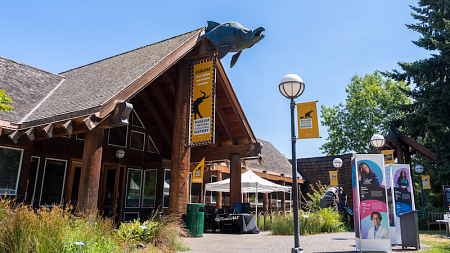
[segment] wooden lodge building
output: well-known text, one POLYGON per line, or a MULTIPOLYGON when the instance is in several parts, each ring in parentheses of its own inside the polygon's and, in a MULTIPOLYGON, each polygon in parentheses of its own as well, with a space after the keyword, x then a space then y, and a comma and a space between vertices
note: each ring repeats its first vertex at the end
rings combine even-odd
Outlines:
MULTIPOLYGON (((216 60, 215 69, 216 75, 214 144, 189 146, 190 91, 192 62, 203 57, 211 57, 217 53, 212 44, 202 37, 206 28, 202 28, 58 74, 52 73, 2 57, 0 57, 0 90, 5 90, 12 100, 14 109, 10 112, 0 112, 0 192, 36 208, 55 205, 74 205, 78 212, 88 212, 99 209, 103 213, 116 216, 119 221, 126 221, 140 217, 144 218, 159 206, 180 214, 185 213, 189 202, 202 202, 202 184, 191 184, 190 176, 197 163, 205 157, 206 165, 204 183, 231 177, 230 193, 207 193, 206 206, 227 208, 237 203, 251 199, 241 195, 240 175, 243 170, 253 167, 257 174, 275 182, 288 185, 293 183, 289 170, 279 171, 273 168, 291 166, 286 159, 282 166, 265 157, 266 165, 258 163, 264 150, 261 140, 256 139, 236 96, 220 60, 216 60), (120 160, 120 153, 125 153, 120 160)), ((285 209, 285 196, 280 196, 276 202, 273 194, 262 197, 266 207, 285 209)), ((300 177, 296 183, 303 183, 300 177)))

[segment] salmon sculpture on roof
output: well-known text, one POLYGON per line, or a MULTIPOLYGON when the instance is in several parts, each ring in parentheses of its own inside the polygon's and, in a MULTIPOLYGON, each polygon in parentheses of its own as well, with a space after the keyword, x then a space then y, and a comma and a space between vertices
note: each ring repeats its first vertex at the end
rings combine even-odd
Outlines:
POLYGON ((262 33, 266 29, 263 27, 259 27, 253 30, 248 29, 244 27, 240 24, 236 22, 229 22, 221 24, 213 21, 208 21, 208 26, 205 34, 204 35, 205 38, 209 39, 218 51, 218 58, 221 59, 229 52, 238 52, 233 55, 230 66, 232 68, 235 64, 243 50, 251 47, 265 37, 262 33))

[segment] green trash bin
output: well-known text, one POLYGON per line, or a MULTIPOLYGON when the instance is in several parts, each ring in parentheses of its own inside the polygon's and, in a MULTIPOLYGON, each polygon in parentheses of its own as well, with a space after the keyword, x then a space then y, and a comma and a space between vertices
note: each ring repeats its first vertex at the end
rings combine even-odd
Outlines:
POLYGON ((203 204, 189 204, 187 206, 186 225, 187 229, 191 232, 192 237, 203 237, 204 223, 204 219, 205 205, 203 204))

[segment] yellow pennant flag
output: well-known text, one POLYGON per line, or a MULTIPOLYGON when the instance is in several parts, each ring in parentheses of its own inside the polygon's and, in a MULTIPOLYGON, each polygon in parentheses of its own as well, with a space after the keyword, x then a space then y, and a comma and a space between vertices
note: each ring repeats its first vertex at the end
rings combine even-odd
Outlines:
POLYGON ((386 164, 394 164, 394 157, 393 150, 382 150, 381 152, 384 156, 385 165, 386 164))
POLYGON ((422 181, 423 189, 431 189, 430 176, 428 175, 422 175, 422 181))
POLYGON ((203 183, 203 179, 204 167, 205 158, 204 157, 194 170, 193 172, 192 183, 203 183))
POLYGON ((311 102, 301 103, 297 104, 298 127, 298 139, 302 139, 319 138, 318 120, 316 106, 316 101, 311 102))
POLYGON ((338 186, 337 173, 337 171, 329 171, 330 181, 330 186, 338 186))

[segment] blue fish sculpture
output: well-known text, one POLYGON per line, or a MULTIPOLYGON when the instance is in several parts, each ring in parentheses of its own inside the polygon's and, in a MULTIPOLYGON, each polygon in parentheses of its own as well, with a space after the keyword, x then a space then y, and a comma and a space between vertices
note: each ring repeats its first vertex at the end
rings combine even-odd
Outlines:
POLYGON ((221 24, 213 21, 208 21, 208 26, 204 37, 211 41, 218 51, 218 58, 221 59, 229 52, 238 52, 233 55, 230 66, 232 68, 235 64, 239 57, 243 49, 249 48, 264 38, 264 34, 260 34, 266 29, 263 27, 259 27, 253 30, 248 29, 244 27, 240 24, 236 22, 229 22, 221 24))

